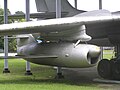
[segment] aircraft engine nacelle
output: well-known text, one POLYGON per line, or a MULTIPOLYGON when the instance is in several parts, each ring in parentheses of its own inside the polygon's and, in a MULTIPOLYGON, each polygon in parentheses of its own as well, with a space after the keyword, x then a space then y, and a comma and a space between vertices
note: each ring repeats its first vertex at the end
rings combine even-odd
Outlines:
POLYGON ((39 44, 34 44, 30 46, 26 46, 26 48, 24 45, 23 49, 22 46, 21 49, 19 48, 19 53, 21 52, 20 50, 22 49, 23 51, 22 52, 22 54, 40 55, 50 56, 55 55, 58 57, 56 58, 30 58, 25 60, 27 60, 34 63, 38 64, 47 65, 55 66, 68 67, 80 68, 89 67, 96 65, 97 61, 98 62, 100 54, 100 48, 98 46, 86 44, 80 44, 76 46, 75 47, 73 43, 43 43, 39 44), (28 48, 29 47, 31 48, 28 48))

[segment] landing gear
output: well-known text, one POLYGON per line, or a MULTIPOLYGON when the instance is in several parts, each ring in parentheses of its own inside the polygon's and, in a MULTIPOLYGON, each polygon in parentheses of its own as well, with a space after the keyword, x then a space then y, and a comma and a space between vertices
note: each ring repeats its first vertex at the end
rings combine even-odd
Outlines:
POLYGON ((27 61, 26 64, 26 71, 25 75, 30 76, 28 75, 32 75, 32 73, 30 67, 30 62, 27 61))
POLYGON ((30 72, 32 71, 26 71, 25 75, 27 76, 32 75, 34 75, 30 72))
POLYGON ((10 73, 9 69, 7 68, 6 67, 3 71, 3 73, 10 73))
POLYGON ((62 73, 62 68, 61 67, 57 67, 57 74, 55 78, 56 79, 63 79, 64 77, 62 73))
POLYGON ((118 61, 114 63, 112 73, 113 71, 113 76, 115 80, 120 80, 120 61, 118 59, 118 61))
POLYGON ((98 71, 98 74, 102 77, 108 79, 112 78, 111 77, 111 65, 109 60, 105 59, 104 59, 100 61, 98 65, 98 69, 97 67, 98 71))
POLYGON ((64 79, 64 75, 63 77, 62 73, 57 73, 56 77, 54 78, 57 79, 64 79))
POLYGON ((119 80, 120 80, 120 61, 119 57, 111 60, 105 59, 104 59, 99 62, 97 70, 98 70, 98 74, 103 78, 106 79, 119 80))

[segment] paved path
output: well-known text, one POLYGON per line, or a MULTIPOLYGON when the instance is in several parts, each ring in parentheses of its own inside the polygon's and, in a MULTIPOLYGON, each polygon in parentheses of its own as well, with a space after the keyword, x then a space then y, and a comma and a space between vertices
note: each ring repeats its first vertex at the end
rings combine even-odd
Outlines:
POLYGON ((78 68, 74 69, 70 68, 65 68, 63 71, 64 74, 66 79, 67 79, 73 82, 78 83, 78 85, 81 85, 86 84, 84 85, 89 84, 94 84, 98 86, 96 87, 100 87, 100 90, 120 90, 120 84, 118 83, 113 82, 112 84, 110 80, 110 82, 106 81, 108 82, 93 81, 96 79, 100 79, 101 81, 101 79, 97 72, 97 68, 95 67, 91 67, 93 68, 85 68, 87 69, 82 68, 78 68))

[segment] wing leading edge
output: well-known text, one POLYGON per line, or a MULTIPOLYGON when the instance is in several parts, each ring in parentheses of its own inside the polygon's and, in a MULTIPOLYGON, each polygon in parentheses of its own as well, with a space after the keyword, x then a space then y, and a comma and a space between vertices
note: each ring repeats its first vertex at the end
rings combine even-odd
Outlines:
POLYGON ((93 23, 107 22, 107 23, 111 22, 115 20, 120 20, 120 17, 116 16, 117 17, 107 16, 102 16, 104 17, 100 16, 102 17, 76 17, 68 18, 52 19, 47 20, 35 21, 28 22, 18 23, 6 24, 0 25, 0 35, 9 35, 20 34, 24 34, 37 33, 44 32, 48 33, 46 32, 62 31, 69 30, 67 29, 73 28, 77 26, 88 24, 93 23))
MULTIPOLYGON (((92 12, 87 12, 85 16, 84 16, 84 13, 82 16, 76 17, 61 18, 57 19, 52 19, 37 21, 24 22, 20 23, 6 24, 0 25, 0 35, 11 35, 26 34, 39 33, 43 33, 58 32, 63 32, 67 31, 68 33, 73 27, 74 29, 73 31, 77 29, 79 29, 80 26, 84 25, 88 25, 93 24, 91 25, 98 24, 98 26, 100 22, 100 25, 107 25, 107 26, 114 23, 115 25, 116 21, 118 25, 119 24, 118 21, 120 21, 120 16, 104 15, 102 16, 101 14, 95 15, 93 15, 93 13, 94 14, 98 12, 100 13, 100 11, 93 11, 94 13, 93 12, 91 16, 90 14, 90 16, 86 16, 88 14, 92 12)), ((105 11, 101 11, 102 13, 105 11)))

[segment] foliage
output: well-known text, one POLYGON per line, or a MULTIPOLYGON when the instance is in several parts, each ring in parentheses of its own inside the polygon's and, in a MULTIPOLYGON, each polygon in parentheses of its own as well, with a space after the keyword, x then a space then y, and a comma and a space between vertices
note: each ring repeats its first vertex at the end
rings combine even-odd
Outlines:
POLYGON ((3 37, 0 37, 0 49, 3 49, 4 47, 4 41, 3 37))
MULTIPOLYGON (((10 39, 9 40, 8 47, 10 48, 8 48, 10 52, 12 52, 16 51, 16 39, 12 39, 14 38, 10 39)), ((8 17, 8 23, 12 23, 16 21, 19 22, 24 22, 26 20, 24 19, 9 19, 8 17)), ((0 49, 3 49, 4 47, 4 37, 0 37, 0 49)), ((0 19, 0 24, 4 24, 4 17, 3 17, 1 18, 0 19)), ((0 9, 0 15, 3 15, 4 13, 4 11, 1 7, 0 9)), ((25 14, 21 11, 17 11, 17 12, 14 13, 16 14, 25 14)), ((11 13, 8 8, 8 15, 11 15, 11 13)))
POLYGON ((8 43, 9 51, 10 52, 15 52, 17 50, 16 45, 16 41, 17 43, 16 39, 12 38, 13 39, 9 39, 9 45, 8 43))
MULTIPOLYGON (((3 15, 4 12, 2 8, 0 8, 0 15, 3 15)), ((4 19, 2 18, 0 18, 0 24, 3 24, 4 23, 4 19)))
MULTIPOLYGON (((4 46, 4 42, 3 37, 0 37, 0 49, 3 49, 4 46)), ((0 8, 0 15, 3 15, 4 12, 2 8, 0 8)), ((4 19, 2 18, 0 18, 0 24, 3 24, 4 23, 4 19)))
MULTIPOLYGON (((15 51, 16 50, 16 46, 15 39, 10 39, 9 42, 8 47, 9 45, 9 51, 12 51, 10 50, 15 51)), ((4 37, 0 37, 0 49, 3 49, 4 47, 4 37)), ((3 17, 1 18, 0 19, 0 24, 4 24, 4 17, 3 17)), ((4 11, 1 7, 0 9, 0 15, 3 15, 4 13, 4 11)), ((14 21, 12 19, 8 19, 8 23, 12 23, 14 21)), ((10 15, 12 13, 8 10, 10 9, 6 10, 8 11, 8 15, 10 15)))
MULTIPOLYGON (((0 20, 0 24, 4 24, 4 17, 1 17, 0 20)), ((4 15, 4 11, 1 7, 0 10, 0 15, 4 15)), ((8 23, 12 23, 13 21, 10 19, 8 19, 8 23)), ((7 12, 8 10, 8 15, 11 15, 11 13, 8 8, 7 12)))
POLYGON ((15 14, 24 14, 24 12, 20 11, 16 11, 15 14))
MULTIPOLYGON (((18 15, 24 15, 24 12, 20 11, 16 11, 15 14, 18 15)), ((25 19, 23 18, 21 19, 15 19, 15 21, 20 22, 25 22, 25 19)))

